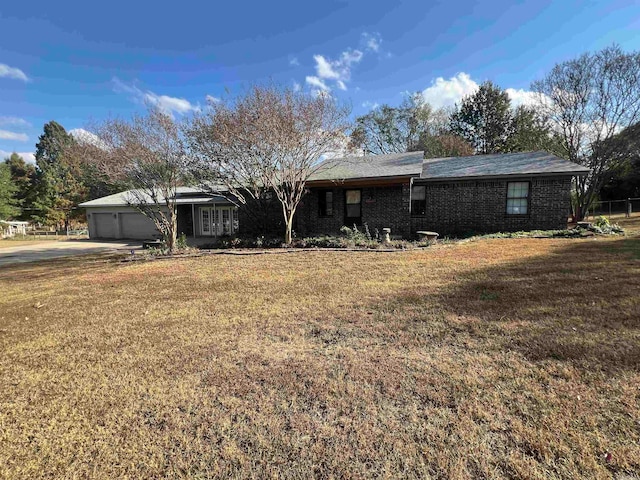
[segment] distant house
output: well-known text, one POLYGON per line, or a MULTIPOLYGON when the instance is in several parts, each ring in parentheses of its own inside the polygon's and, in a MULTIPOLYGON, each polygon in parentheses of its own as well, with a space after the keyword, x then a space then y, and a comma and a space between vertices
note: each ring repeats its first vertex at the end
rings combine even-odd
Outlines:
MULTIPOLYGON (((423 151, 398 154, 332 159, 324 161, 307 183, 307 191, 297 212, 295 230, 299 235, 336 234, 342 226, 367 224, 371 230, 391 227, 392 235, 410 238, 419 230, 435 231, 443 235, 473 232, 486 232, 565 228, 570 208, 571 178, 588 174, 588 169, 545 152, 533 152, 430 159, 423 159, 423 151)), ((195 236, 218 236, 253 231, 250 220, 231 202, 220 196, 210 195, 196 189, 184 187, 177 192, 179 231, 195 236)), ((148 238, 157 233, 152 222, 127 204, 127 191, 81 204, 87 209, 90 237, 95 238, 148 238)))

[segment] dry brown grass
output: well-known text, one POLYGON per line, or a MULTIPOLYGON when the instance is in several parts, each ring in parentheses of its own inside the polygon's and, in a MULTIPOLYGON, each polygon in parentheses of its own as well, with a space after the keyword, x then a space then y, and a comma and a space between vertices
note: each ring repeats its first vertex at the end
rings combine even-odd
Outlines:
POLYGON ((484 240, 403 253, 309 252, 240 257, 219 255, 170 261, 119 263, 99 257, 67 259, 0 270, 0 478, 308 477, 331 478, 603 478, 640 471, 640 241, 634 224, 627 238, 484 240))
POLYGON ((0 239, 0 249, 3 248, 27 245, 35 245, 39 243, 45 243, 64 241, 76 239, 84 239, 89 238, 85 235, 77 236, 44 236, 35 235, 33 236, 23 236, 12 238, 0 239))

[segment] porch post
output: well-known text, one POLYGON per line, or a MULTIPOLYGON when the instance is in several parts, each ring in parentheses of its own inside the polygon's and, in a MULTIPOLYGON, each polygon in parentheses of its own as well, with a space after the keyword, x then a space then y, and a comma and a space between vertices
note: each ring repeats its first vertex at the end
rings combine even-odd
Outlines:
POLYGON ((214 200, 213 204, 211 216, 211 218, 214 230, 214 236, 217 237, 218 235, 218 231, 217 233, 218 228, 216 220, 217 219, 216 212, 216 205, 214 200))
POLYGON ((191 204, 192 214, 192 231, 193 237, 195 240, 196 236, 196 224, 195 211, 195 207, 193 203, 191 204))

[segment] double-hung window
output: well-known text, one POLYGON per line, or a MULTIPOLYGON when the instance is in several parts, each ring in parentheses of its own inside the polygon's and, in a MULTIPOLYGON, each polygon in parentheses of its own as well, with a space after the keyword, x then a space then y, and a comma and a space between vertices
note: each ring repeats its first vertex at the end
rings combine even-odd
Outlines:
POLYGON ((530 182, 507 182, 507 194, 506 213, 509 215, 524 215, 528 214, 529 206, 529 194, 530 182))
POLYGON ((411 215, 426 215, 426 186, 422 185, 413 185, 411 192, 411 215))
POLYGON ((319 216, 324 217, 328 217, 333 216, 333 191, 329 190, 319 191, 319 216))
POLYGON ((361 190, 357 189, 351 190, 345 190, 345 225, 351 225, 356 224, 360 225, 362 220, 361 201, 361 190))

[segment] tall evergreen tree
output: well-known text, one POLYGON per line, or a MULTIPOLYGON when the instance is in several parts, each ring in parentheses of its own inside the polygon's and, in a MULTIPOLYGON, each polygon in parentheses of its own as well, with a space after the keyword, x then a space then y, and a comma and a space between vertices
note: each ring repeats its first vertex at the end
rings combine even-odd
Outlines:
POLYGON ((76 209, 78 203, 86 199, 87 190, 82 180, 83 175, 82 166, 78 161, 69 158, 64 154, 75 141, 59 123, 52 121, 44 125, 44 133, 39 137, 39 141, 36 145, 36 153, 37 175, 36 179, 37 187, 34 203, 36 211, 33 217, 43 223, 68 228, 71 219, 80 214, 76 209))
POLYGON ((34 189, 34 185, 36 174, 35 166, 26 162, 21 156, 14 152, 10 157, 5 159, 4 163, 9 167, 11 174, 11 178, 17 189, 16 198, 18 201, 21 212, 16 218, 20 220, 28 220, 32 212, 34 189))
POLYGON ((461 104, 452 115, 450 127, 452 132, 462 137, 472 145, 478 154, 501 153, 509 150, 508 142, 512 127, 511 106, 508 94, 490 81, 487 81, 480 86, 477 92, 463 99, 461 104))
POLYGON ((18 202, 16 195, 18 188, 11 179, 11 172, 9 166, 6 164, 0 164, 0 220, 5 220, 12 219, 21 212, 18 207, 18 202))

